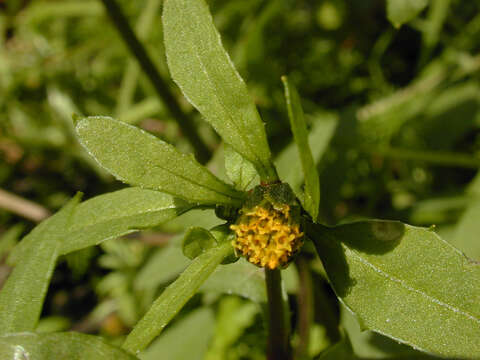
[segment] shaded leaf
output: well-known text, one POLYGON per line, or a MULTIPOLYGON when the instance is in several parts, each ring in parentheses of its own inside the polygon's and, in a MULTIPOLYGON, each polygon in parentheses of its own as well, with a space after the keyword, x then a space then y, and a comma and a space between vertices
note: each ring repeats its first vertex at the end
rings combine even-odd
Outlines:
POLYGON ((299 154, 305 181, 304 200, 304 208, 316 222, 319 210, 320 194, 320 187, 319 178, 308 140, 307 126, 305 120, 304 115, 299 96, 295 87, 289 82, 287 77, 283 75, 282 80, 284 85, 286 102, 290 124, 298 150, 299 154))
POLYGON ((197 162, 192 155, 182 154, 173 147, 141 129, 108 117, 88 117, 77 120, 76 129, 81 143, 94 158, 107 170, 118 179, 127 183, 145 188, 164 192, 192 202, 211 205, 219 203, 239 205, 242 199, 242 194, 216 177, 208 170, 197 162))
POLYGON ((470 205, 469 205, 457 224, 454 231, 451 242, 453 244, 464 252, 468 256, 476 260, 480 261, 480 242, 478 237, 480 226, 479 217, 480 219, 480 202, 478 199, 474 199, 470 205))
POLYGON ((159 298, 153 304, 145 316, 141 319, 128 336, 122 347, 130 352, 135 353, 146 348, 155 337, 159 335, 162 330, 196 292, 201 285, 221 262, 233 251, 231 244, 225 242, 220 245, 207 251, 195 259, 179 277, 176 281, 166 288, 159 298))
POLYGON ((177 360, 203 360, 214 331, 215 321, 213 311, 207 307, 196 310, 174 324, 144 352, 139 357, 143 360, 156 360, 160 359, 177 360))
POLYGON ((245 331, 249 327, 253 324, 256 315, 261 308, 257 305, 233 296, 222 298, 219 305, 215 330, 215 335, 204 360, 215 360, 228 358, 228 352, 238 341, 240 337, 245 331))
POLYGON ((173 279, 189 265, 190 261, 183 255, 182 250, 179 246, 169 246, 164 249, 158 249, 148 260, 138 273, 134 281, 135 289, 141 290, 150 289, 154 289, 163 284, 173 279))
POLYGON ((480 347, 480 287, 480 265, 467 258, 463 254, 441 239, 431 230, 414 227, 391 221, 366 221, 329 228, 318 225, 310 225, 309 234, 314 241, 331 283, 337 295, 350 310, 355 313, 364 329, 371 329, 420 350, 443 356, 458 358, 476 358, 480 347))
POLYGON ((390 22, 397 28, 416 17, 428 4, 429 0, 387 0, 387 16, 390 22))
POLYGON ((246 190, 254 185, 259 183, 259 178, 254 166, 237 152, 230 146, 226 144, 224 149, 225 163, 225 167, 226 173, 228 177, 235 185, 238 190, 246 190))
POLYGON ((137 358, 107 343, 101 337, 71 332, 63 333, 51 333, 41 334, 29 333, 11 334, 0 337, 0 358, 3 360, 18 360, 22 359, 35 360, 62 360, 66 359, 73 360, 133 360, 137 358))
POLYGON ((173 78, 187 98, 191 102, 222 137, 225 142, 229 144, 239 153, 251 162, 255 167, 264 181, 273 181, 277 179, 271 160, 271 156, 263 123, 242 79, 234 67, 228 55, 221 44, 220 36, 213 23, 208 7, 203 0, 167 0, 164 5, 163 20, 165 45, 168 65, 173 78))
POLYGON ((18 240, 24 229, 24 225, 20 223, 15 225, 10 228, 4 233, 2 235, 0 238, 0 258, 1 258, 7 253, 17 244, 18 240))
POLYGON ((182 250, 184 255, 189 259, 193 259, 216 245, 216 241, 212 234, 207 230, 203 228, 197 227, 192 227, 186 232, 182 245, 182 250))
POLYGON ((316 360, 351 360, 358 359, 353 353, 352 346, 348 338, 344 338, 338 343, 332 346, 323 352, 316 360))
POLYGON ((200 290, 204 292, 212 292, 237 295, 251 300, 258 303, 266 303, 267 297, 266 293, 264 271, 260 268, 256 267, 249 263, 241 257, 235 264, 231 264, 218 267, 201 287, 200 290))
POLYGON ((0 292, 0 334, 28 331, 33 331, 39 319, 44 299, 59 253, 70 223, 73 210, 80 200, 80 194, 71 200, 58 212, 34 228, 27 236, 30 241, 18 264, 13 270, 0 292))
MULTIPOLYGON (((71 226, 65 236, 66 240, 59 251, 62 255, 91 246, 96 245, 106 240, 116 238, 138 230, 155 226, 174 218, 190 209, 192 205, 168 195, 156 191, 137 188, 129 188, 98 196, 81 203, 73 212, 71 226)), ((30 238, 25 238, 13 251, 9 258, 9 263, 17 263, 31 240, 30 238)))

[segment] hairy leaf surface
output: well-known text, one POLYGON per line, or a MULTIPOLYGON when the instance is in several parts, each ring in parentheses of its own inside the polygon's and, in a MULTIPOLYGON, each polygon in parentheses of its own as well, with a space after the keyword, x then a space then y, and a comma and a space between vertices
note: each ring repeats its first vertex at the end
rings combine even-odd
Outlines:
POLYGON ((478 358, 480 346, 480 265, 464 256, 462 253, 440 238, 431 230, 415 227, 392 221, 366 221, 329 228, 314 224, 309 230, 335 292, 350 310, 356 314, 363 327, 378 332, 423 351, 452 358, 478 358))
POLYGON ((198 163, 192 155, 182 154, 171 145, 136 127, 107 117, 87 117, 77 121, 76 130, 81 143, 92 156, 107 170, 118 179, 131 185, 163 192, 179 197, 188 201, 206 205, 221 204, 239 205, 243 195, 216 177, 207 169, 198 163))
POLYGON ((221 43, 220 36, 214 25, 207 4, 202 0, 167 0, 164 5, 163 16, 163 24, 165 44, 168 65, 173 78, 187 98, 221 136, 225 142, 231 145, 234 149, 248 160, 253 163, 263 180, 274 180, 275 174, 271 160, 271 156, 264 127, 254 103, 249 95, 245 84, 236 70, 221 43))

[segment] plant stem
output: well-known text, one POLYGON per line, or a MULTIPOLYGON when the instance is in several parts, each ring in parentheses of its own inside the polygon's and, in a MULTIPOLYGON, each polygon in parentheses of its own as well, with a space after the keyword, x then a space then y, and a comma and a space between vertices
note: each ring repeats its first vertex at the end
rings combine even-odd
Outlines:
POLYGON ((204 164, 210 159, 211 155, 210 150, 196 132, 194 124, 190 117, 182 110, 176 98, 171 92, 168 86, 164 81, 155 65, 151 59, 143 45, 142 45, 133 31, 121 9, 115 0, 101 0, 105 7, 109 16, 129 49, 137 60, 141 68, 146 74, 160 98, 165 104, 172 116, 178 124, 182 132, 194 149, 198 161, 204 164))
POLYGON ((265 272, 268 302, 268 334, 267 357, 268 360, 290 360, 291 358, 289 343, 288 312, 283 299, 284 295, 282 289, 280 269, 271 270, 266 268, 265 272))
POLYGON ((297 266, 299 278, 298 310, 298 330, 299 340, 295 356, 296 359, 301 359, 308 355, 308 351, 310 334, 310 329, 313 318, 313 302, 312 279, 307 259, 300 255, 295 262, 297 266))

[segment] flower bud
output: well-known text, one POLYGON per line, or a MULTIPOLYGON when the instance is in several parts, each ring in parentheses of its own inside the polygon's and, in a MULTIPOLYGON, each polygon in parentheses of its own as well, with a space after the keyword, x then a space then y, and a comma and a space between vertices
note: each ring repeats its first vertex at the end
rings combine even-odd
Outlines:
POLYGON ((280 267, 285 267, 302 245, 303 233, 300 228, 300 207, 289 185, 281 183, 265 186, 261 185, 256 187, 249 196, 235 224, 229 227, 237 233, 235 239, 232 243, 237 254, 242 255, 250 262, 258 266, 273 269, 280 267))

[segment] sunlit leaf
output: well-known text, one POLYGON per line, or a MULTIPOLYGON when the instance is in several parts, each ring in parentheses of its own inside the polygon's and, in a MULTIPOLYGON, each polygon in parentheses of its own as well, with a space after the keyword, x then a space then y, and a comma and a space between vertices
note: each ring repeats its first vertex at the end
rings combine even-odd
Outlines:
POLYGON ((167 193, 184 199, 191 202, 210 205, 220 203, 234 205, 240 205, 243 195, 216 177, 208 170, 197 162, 192 155, 182 154, 173 147, 141 129, 108 117, 89 117, 78 120, 76 124, 76 130, 81 143, 92 156, 107 170, 118 179, 130 184, 167 193))
POLYGON ((309 234, 313 239, 331 283, 337 295, 350 310, 356 314, 363 328, 373 330, 422 351, 453 358, 476 358, 480 347, 480 278, 480 265, 467 257, 437 236, 432 230, 414 227, 393 221, 366 221, 329 228, 313 224, 309 229, 309 234))
POLYGON ((223 140, 231 146, 254 165, 263 180, 268 181, 276 180, 275 171, 271 162, 271 156, 263 123, 243 81, 234 67, 228 55, 221 44, 220 37, 213 23, 208 7, 203 0, 168 0, 164 2, 163 25, 167 62, 173 78, 179 86, 186 97, 215 129, 222 136, 223 140))
POLYGON ((73 360, 134 360, 138 358, 124 351, 109 344, 100 337, 71 332, 59 333, 51 333, 39 334, 22 332, 18 334, 11 334, 0 337, 0 358, 4 360, 62 360, 66 359, 73 360))
POLYGON ((72 212, 80 200, 80 195, 77 195, 58 212, 37 226, 27 237, 24 241, 29 240, 29 244, 17 265, 13 270, 0 292, 0 334, 28 331, 33 331, 39 319, 45 295, 58 257, 68 228, 71 223, 72 212))
MULTIPOLYGON (((91 246, 96 245, 106 240, 115 238, 138 230, 155 226, 172 219, 190 209, 192 205, 166 194, 155 191, 138 188, 129 188, 98 196, 83 202, 74 209, 72 216, 72 224, 65 235, 66 241, 64 241, 60 250, 60 254, 67 254, 91 246)), ((27 237, 14 249, 9 258, 9 263, 17 263, 28 245, 33 239, 27 237)))
POLYGON ((164 290, 160 297, 155 301, 145 316, 141 319, 128 336, 122 347, 132 353, 136 353, 146 348, 155 337, 159 335, 164 328, 185 304, 197 291, 202 284, 215 269, 233 250, 231 243, 225 242, 205 252, 193 260, 186 270, 181 274, 177 280, 164 290))
POLYGON ((287 77, 283 75, 282 80, 285 91, 285 96, 290 124, 298 150, 299 154, 305 181, 304 200, 304 209, 311 215, 312 219, 317 220, 319 210, 320 194, 320 187, 319 178, 308 140, 308 133, 303 111, 297 91, 293 85, 289 81, 287 77))

